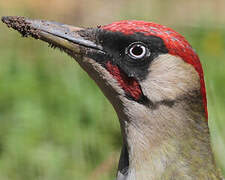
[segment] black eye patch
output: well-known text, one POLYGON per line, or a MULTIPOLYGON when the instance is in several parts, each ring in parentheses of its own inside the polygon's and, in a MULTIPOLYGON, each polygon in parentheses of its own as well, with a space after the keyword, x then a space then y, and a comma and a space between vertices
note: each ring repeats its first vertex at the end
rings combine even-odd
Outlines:
POLYGON ((110 61, 114 64, 118 65, 127 75, 129 77, 133 77, 137 79, 137 80, 141 80, 145 79, 146 75, 147 75, 150 64, 158 55, 168 53, 168 51, 162 39, 156 36, 147 36, 142 33, 135 33, 131 35, 126 35, 120 32, 113 32, 104 30, 100 30, 97 32, 97 36, 99 43, 103 48, 106 53, 111 57, 110 61), (133 49, 130 49, 132 44, 138 43, 141 46, 137 47, 133 47, 133 49), (147 54, 141 55, 145 49, 147 54), (139 61, 133 59, 139 59, 141 57, 139 61))

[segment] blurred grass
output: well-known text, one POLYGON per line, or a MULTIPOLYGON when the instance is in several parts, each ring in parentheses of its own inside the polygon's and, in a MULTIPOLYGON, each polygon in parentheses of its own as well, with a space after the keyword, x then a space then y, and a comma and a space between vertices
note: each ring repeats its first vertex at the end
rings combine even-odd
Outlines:
POLYGON ((80 68, 76 64, 74 60, 66 55, 50 49, 45 45, 40 42, 33 42, 33 40, 22 40, 17 33, 11 32, 10 37, 0 36, 5 45, 0 48, 1 59, 0 64, 0 120, 1 124, 0 129, 0 180, 13 179, 19 180, 30 179, 54 180, 61 179, 86 179, 88 175, 92 170, 112 153, 112 151, 117 151, 120 145, 120 132, 118 123, 111 107, 98 88, 80 68))
MULTIPOLYGON (((81 69, 74 60, 63 53, 48 48, 46 44, 30 39, 22 39, 16 32, 11 32, 4 26, 0 25, 0 100, 0 180, 22 180, 26 179, 35 180, 93 179, 114 179, 118 157, 118 153, 121 147, 121 141, 119 125, 117 118, 111 106, 95 84, 81 69)), ((225 29, 221 28, 212 28, 199 25, 200 26, 194 28, 184 26, 175 28, 184 35, 193 46, 199 54, 204 68, 207 89, 209 116, 209 123, 213 142, 213 146, 219 163, 225 173, 225 110, 225 29)))

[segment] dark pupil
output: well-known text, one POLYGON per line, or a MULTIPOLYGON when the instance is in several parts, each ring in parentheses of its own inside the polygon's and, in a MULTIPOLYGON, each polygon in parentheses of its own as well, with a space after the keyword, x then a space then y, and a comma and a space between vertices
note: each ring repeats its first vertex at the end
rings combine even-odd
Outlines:
POLYGON ((136 47, 133 47, 132 51, 133 55, 139 56, 140 55, 143 53, 143 49, 139 46, 134 46, 136 47))

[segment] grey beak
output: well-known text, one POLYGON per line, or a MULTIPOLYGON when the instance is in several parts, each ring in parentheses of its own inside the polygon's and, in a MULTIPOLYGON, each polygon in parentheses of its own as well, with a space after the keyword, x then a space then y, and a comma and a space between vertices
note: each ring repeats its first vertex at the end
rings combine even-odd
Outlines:
POLYGON ((40 20, 31 20, 24 17, 12 16, 5 16, 3 17, 2 18, 2 22, 6 24, 7 24, 7 26, 12 28, 16 30, 21 33, 24 37, 30 36, 37 39, 40 39, 49 43, 68 50, 72 51, 73 53, 80 54, 80 48, 81 46, 98 50, 102 50, 103 48, 99 45, 96 44, 95 40, 92 41, 87 39, 89 37, 81 36, 81 32, 86 30, 82 28, 81 28, 50 21, 40 20))

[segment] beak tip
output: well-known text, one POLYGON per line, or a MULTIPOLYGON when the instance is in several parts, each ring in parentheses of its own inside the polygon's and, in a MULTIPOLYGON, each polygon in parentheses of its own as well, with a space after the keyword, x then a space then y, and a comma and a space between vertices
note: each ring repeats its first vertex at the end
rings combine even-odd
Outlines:
POLYGON ((25 22, 25 18, 24 17, 14 16, 2 16, 1 19, 3 23, 4 23, 9 27, 13 27, 14 29, 20 24, 23 22, 25 22))
POLYGON ((5 22, 8 18, 8 16, 2 16, 1 19, 4 24, 5 22))
POLYGON ((11 24, 10 23, 10 16, 2 16, 1 19, 1 21, 7 25, 11 24))
POLYGON ((20 33, 21 33, 23 37, 26 37, 31 36, 37 39, 39 37, 37 32, 36 32, 35 28, 33 28, 31 24, 28 20, 27 18, 19 16, 5 16, 1 17, 2 22, 6 24, 9 28, 12 28, 16 30, 20 33))

